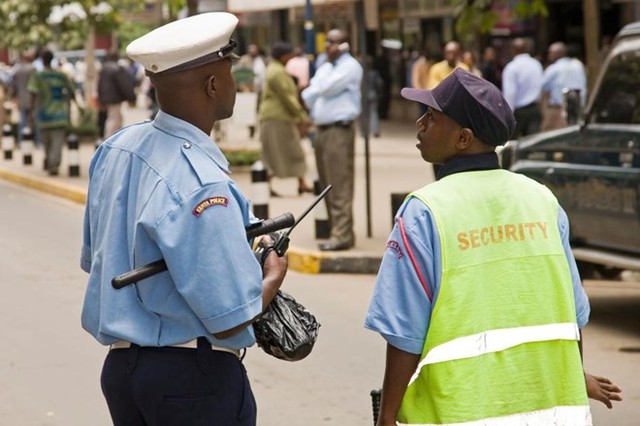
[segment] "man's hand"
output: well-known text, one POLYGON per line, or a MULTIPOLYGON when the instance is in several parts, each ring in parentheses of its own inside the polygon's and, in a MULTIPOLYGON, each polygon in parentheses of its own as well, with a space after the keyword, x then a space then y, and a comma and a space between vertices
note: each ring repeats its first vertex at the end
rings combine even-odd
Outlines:
POLYGON ((259 243, 264 246, 266 251, 266 257, 263 256, 263 263, 262 267, 263 271, 262 291, 263 307, 263 311, 270 304, 284 280, 288 267, 288 259, 286 255, 281 257, 271 248, 275 242, 274 235, 264 235, 259 243))
POLYGON ((311 124, 308 120, 303 122, 297 123, 298 130, 301 138, 308 136, 310 128, 311 128, 311 124))
POLYGON ((612 409, 612 401, 622 401, 621 388, 613 383, 607 378, 592 375, 585 372, 585 378, 588 398, 600 401, 610 409, 612 409))
MULTIPOLYGON (((274 250, 269 249, 262 266, 263 271, 262 290, 262 305, 264 311, 274 298, 276 293, 284 280, 288 266, 288 260, 286 255, 281 257, 276 254, 274 250)), ((250 324, 260 317, 259 315, 244 323, 227 330, 213 334, 218 339, 226 339, 240 332, 250 324)), ((268 247, 273 245, 276 239, 271 235, 264 235, 259 242, 264 247, 268 247)))
POLYGON ((388 426, 395 425, 397 415, 405 392, 411 377, 416 370, 419 360, 420 355, 406 352, 387 343, 386 364, 380 406, 379 416, 377 426, 388 426))
MULTIPOLYGON (((288 266, 288 260, 286 255, 281 257, 280 258, 274 250, 270 250, 266 257, 264 261, 263 268, 263 277, 265 278, 270 277, 276 281, 277 281, 278 288, 283 281, 286 274, 288 266)), ((270 244, 273 246, 273 243, 270 244)))

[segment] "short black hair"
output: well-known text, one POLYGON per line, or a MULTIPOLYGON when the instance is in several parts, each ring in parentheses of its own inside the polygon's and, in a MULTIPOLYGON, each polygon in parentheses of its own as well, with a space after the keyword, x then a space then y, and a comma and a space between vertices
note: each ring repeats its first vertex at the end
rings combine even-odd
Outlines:
POLYGON ((280 60, 284 56, 293 52, 294 51, 294 47, 291 43, 283 41, 277 41, 272 45, 271 52, 271 56, 275 59, 280 60))
POLYGON ((41 52, 41 57, 43 64, 48 66, 51 65, 53 58, 53 53, 49 50, 45 50, 41 52))

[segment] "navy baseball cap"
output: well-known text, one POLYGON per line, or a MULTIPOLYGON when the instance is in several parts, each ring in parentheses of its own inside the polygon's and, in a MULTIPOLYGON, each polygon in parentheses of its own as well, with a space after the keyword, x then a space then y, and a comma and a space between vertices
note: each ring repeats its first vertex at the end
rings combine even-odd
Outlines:
POLYGON ((510 138, 514 131, 516 123, 514 115, 499 89, 491 83, 461 68, 457 68, 432 90, 405 88, 401 89, 401 95, 406 99, 422 103, 447 115, 463 127, 471 129, 476 137, 486 144, 494 146, 502 145, 510 138))

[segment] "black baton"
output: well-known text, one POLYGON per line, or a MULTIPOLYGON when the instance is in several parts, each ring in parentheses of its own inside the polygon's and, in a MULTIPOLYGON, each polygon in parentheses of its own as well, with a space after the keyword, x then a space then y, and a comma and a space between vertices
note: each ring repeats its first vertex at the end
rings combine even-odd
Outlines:
MULTIPOLYGON (((124 287, 167 270, 167 266, 164 258, 124 273, 113 278, 111 282, 113 288, 120 289, 124 287)), ((247 238, 253 238, 293 226, 297 222, 291 213, 285 213, 274 218, 257 222, 245 228, 246 232, 247 238)))
POLYGON ((380 409, 381 393, 381 389, 375 389, 370 392, 372 403, 373 418, 373 422, 374 426, 376 426, 378 419, 380 409))

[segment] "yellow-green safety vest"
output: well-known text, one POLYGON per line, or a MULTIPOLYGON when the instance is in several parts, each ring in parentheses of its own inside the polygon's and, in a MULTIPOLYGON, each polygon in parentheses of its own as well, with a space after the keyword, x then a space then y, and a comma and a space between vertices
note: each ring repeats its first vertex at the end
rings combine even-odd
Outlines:
POLYGON ((547 188, 528 178, 503 170, 490 170, 460 173, 448 176, 410 194, 424 202, 431 211, 440 236, 442 267, 441 285, 431 316, 430 325, 418 367, 405 393, 397 419, 399 425, 590 425, 591 421, 581 360, 577 343, 579 337, 571 277, 557 224, 559 203, 547 188))

